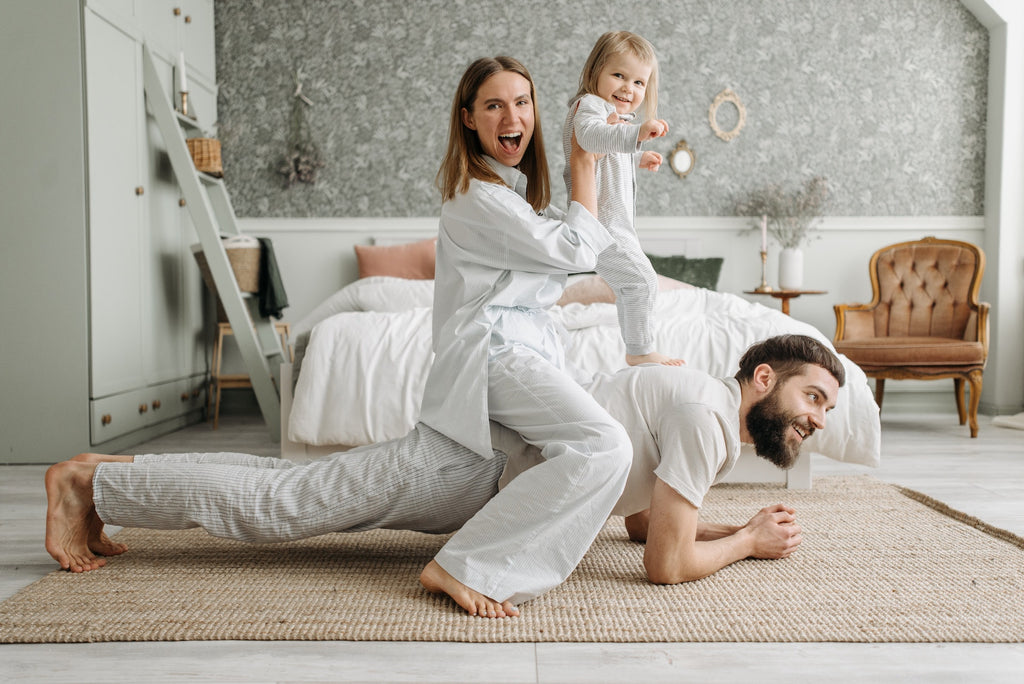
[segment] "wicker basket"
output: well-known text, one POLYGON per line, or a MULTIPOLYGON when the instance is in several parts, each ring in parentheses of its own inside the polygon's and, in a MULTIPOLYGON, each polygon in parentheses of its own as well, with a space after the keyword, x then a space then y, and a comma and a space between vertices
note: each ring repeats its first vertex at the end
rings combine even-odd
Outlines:
POLYGON ((221 149, 219 140, 207 138, 191 138, 186 141, 189 150, 197 170, 219 178, 223 177, 223 170, 221 156, 221 149))
MULTIPOLYGON (((259 277, 260 247, 249 247, 227 248, 225 250, 240 290, 244 292, 256 293, 259 288, 259 277)), ((205 255, 201 250, 193 252, 205 283, 215 294, 217 291, 211 275, 205 255)))
MULTIPOLYGON (((259 268, 261 249, 258 245, 254 247, 232 247, 224 248, 241 292, 258 293, 259 285, 259 268)), ((193 254, 201 273, 204 282, 216 297, 218 322, 227 322, 228 318, 222 304, 205 256, 198 244, 193 246, 193 254)))

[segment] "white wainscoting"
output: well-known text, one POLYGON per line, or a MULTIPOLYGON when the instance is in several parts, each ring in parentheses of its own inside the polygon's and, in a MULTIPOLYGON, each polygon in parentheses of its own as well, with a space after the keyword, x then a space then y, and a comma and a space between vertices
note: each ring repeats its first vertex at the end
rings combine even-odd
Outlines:
MULTIPOLYGON (((984 217, 936 217, 833 217, 822 220, 817 238, 805 247, 805 288, 827 290, 827 295, 804 296, 791 301, 791 315, 813 325, 831 337, 835 329, 833 304, 870 301, 871 291, 867 267, 872 252, 887 244, 933 236, 985 244, 984 217)), ((389 218, 354 217, 350 218, 248 218, 239 220, 244 233, 272 239, 290 302, 283 319, 295 323, 327 297, 358 276, 353 244, 373 244, 375 237, 391 243, 400 239, 416 240, 436 234, 436 217, 389 218)), ((640 217, 637 223, 641 240, 649 254, 685 254, 692 257, 724 257, 724 262, 718 288, 774 307, 780 305, 776 299, 741 294, 760 284, 760 238, 757 232, 742 233, 748 220, 736 217, 640 217)), ((917 382, 901 380, 887 385, 887 410, 954 410, 951 381, 917 382)), ((768 284, 776 285, 779 246, 769 243, 768 284)))

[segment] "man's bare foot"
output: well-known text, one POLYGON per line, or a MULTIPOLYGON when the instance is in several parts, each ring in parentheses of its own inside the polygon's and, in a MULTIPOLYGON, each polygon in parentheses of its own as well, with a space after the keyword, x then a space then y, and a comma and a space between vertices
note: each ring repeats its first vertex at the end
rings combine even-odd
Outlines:
POLYGON ((48 502, 46 520, 45 549, 65 569, 74 572, 84 572, 97 569, 107 563, 104 559, 96 557, 90 549, 90 516, 95 514, 92 497, 92 475, 95 468, 94 464, 67 461, 50 467, 45 474, 45 485, 48 502))
POLYGON ((519 616, 519 609, 509 601, 499 602, 489 598, 471 589, 457 580, 441 567, 436 561, 432 560, 423 570, 420 577, 421 584, 429 591, 436 593, 446 593, 461 607, 471 615, 490 618, 512 616, 519 616))
POLYGON ((104 524, 93 507, 90 512, 87 523, 89 531, 88 538, 88 546, 91 551, 102 556, 107 556, 118 555, 127 551, 128 547, 124 544, 112 540, 103 532, 104 524))
POLYGON ((124 462, 129 463, 134 462, 134 456, 130 455, 111 455, 95 453, 81 453, 69 460, 76 462, 94 464, 104 462, 124 462))
MULTIPOLYGON (((126 545, 112 541, 103 530, 104 524, 92 507, 87 520, 88 532, 88 547, 94 553, 106 556, 117 555, 123 553, 128 549, 126 545)), ((112 462, 129 463, 134 462, 134 455, 113 455, 94 453, 81 453, 69 460, 79 463, 94 464, 112 462)))
POLYGON ((626 361, 628 365, 633 366, 651 363, 673 366, 680 366, 685 365, 685 361, 681 359, 674 359, 657 352, 653 352, 643 355, 626 355, 626 361))

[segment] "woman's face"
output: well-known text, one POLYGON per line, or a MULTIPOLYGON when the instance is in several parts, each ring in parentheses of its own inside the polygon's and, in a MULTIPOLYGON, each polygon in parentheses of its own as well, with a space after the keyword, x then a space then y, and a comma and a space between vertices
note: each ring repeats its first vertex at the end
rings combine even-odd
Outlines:
POLYGON ((506 166, 516 167, 522 159, 531 141, 535 124, 535 111, 529 81, 519 74, 511 71, 500 71, 487 78, 479 88, 471 111, 466 108, 462 108, 462 121, 466 127, 476 132, 484 153, 506 166))

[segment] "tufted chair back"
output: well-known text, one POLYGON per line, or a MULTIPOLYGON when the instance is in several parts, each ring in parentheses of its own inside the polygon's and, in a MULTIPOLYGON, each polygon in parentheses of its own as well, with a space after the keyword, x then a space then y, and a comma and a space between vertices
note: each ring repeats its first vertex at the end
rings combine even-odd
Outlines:
POLYGON ((983 270, 984 257, 980 249, 968 243, 925 238, 921 241, 897 244, 881 249, 873 255, 870 266, 877 302, 873 316, 875 337, 937 337, 963 339, 969 322, 977 310, 977 297, 983 270))
POLYGON ((834 340, 836 349, 862 368, 876 383, 876 401, 881 408, 885 379, 930 379, 953 378, 958 412, 962 425, 969 420, 972 438, 977 435, 977 412, 988 349, 988 304, 977 301, 986 259, 982 250, 971 243, 927 237, 921 240, 896 244, 880 249, 873 254, 869 266, 874 299, 868 304, 838 304, 834 306, 837 325, 834 340), (965 407, 966 383, 970 383, 970 408, 965 407))

